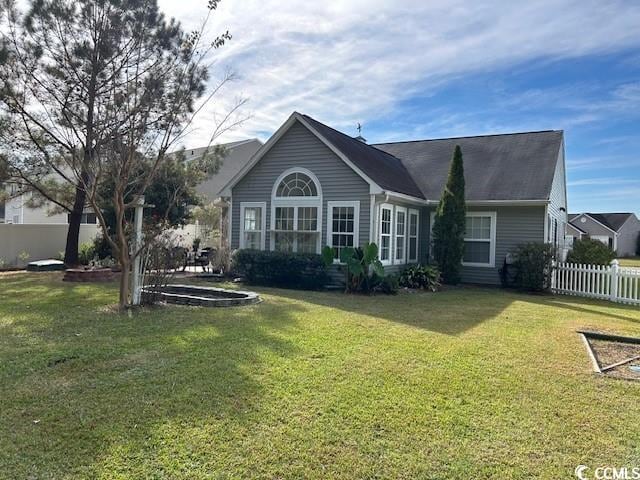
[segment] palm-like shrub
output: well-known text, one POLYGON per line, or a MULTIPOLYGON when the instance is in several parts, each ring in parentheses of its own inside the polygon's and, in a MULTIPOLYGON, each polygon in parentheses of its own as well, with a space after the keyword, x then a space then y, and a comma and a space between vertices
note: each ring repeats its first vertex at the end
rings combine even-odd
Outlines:
MULTIPOLYGON (((384 268, 378 257, 378 246, 374 243, 368 243, 361 247, 346 247, 340 251, 340 262, 345 275, 345 287, 347 292, 358 292, 371 293, 380 282, 380 279, 384 278, 384 268)), ((333 249, 329 246, 325 246, 322 251, 322 256, 326 264, 329 265, 333 263, 334 255, 333 249)))

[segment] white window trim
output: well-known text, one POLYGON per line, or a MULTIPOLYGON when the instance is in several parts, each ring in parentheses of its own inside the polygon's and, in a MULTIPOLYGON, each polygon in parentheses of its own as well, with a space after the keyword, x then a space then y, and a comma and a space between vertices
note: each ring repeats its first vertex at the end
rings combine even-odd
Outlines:
MULTIPOLYGON (((327 201, 327 231, 326 244, 333 248, 332 242, 333 230, 333 207, 350 207, 354 208, 354 230, 353 234, 354 238, 354 248, 360 246, 359 233, 360 203, 360 201, 327 201)), ((334 259, 334 264, 340 264, 339 259, 334 259)), ((345 232, 337 232, 341 234, 345 232)))
MULTIPOLYGON (((491 217, 490 241, 489 259, 489 263, 465 262, 461 262, 462 265, 466 267, 495 268, 496 244, 496 235, 497 215, 497 211, 466 211, 466 217, 491 217)), ((430 243, 432 240, 432 230, 435 217, 435 213, 433 210, 430 214, 430 243)), ((471 241, 486 242, 486 239, 469 239, 465 238, 464 242, 471 241)))
POLYGON ((388 266, 393 264, 393 259, 395 255, 393 238, 395 229, 394 225, 395 219, 394 212, 394 208, 393 204, 383 203, 379 206, 378 213, 378 237, 379 257, 382 265, 388 266), (390 219, 390 230, 389 234, 384 234, 389 236, 389 259, 385 260, 382 260, 382 239, 383 235, 382 230, 382 216, 384 210, 388 210, 391 212, 390 219))
MULTIPOLYGON (((270 250, 275 250, 275 237, 274 233, 312 233, 315 231, 298 231, 298 207, 317 207, 316 249, 316 253, 320 255, 321 249, 322 225, 323 214, 322 203, 322 192, 321 185, 315 174, 306 168, 298 167, 294 167, 288 169, 281 173, 274 183, 272 189, 269 228, 270 236, 270 250), (283 179, 293 173, 302 173, 308 176, 314 181, 318 195, 306 197, 280 197, 276 196, 278 187, 283 179), (275 213, 277 207, 294 207, 294 229, 285 231, 275 229, 275 213)), ((297 251, 297 236, 294 234, 294 251, 297 251)))
POLYGON ((261 250, 265 250, 266 240, 266 202, 240 202, 240 231, 239 248, 245 248, 245 226, 244 222, 245 218, 245 208, 261 208, 261 226, 260 224, 261 232, 261 250))
POLYGON ((406 250, 407 244, 408 218, 407 209, 408 208, 400 206, 395 206, 395 211, 393 216, 394 220, 393 225, 393 236, 394 240, 393 243, 394 245, 392 258, 394 264, 406 264, 407 252, 406 250), (397 258, 397 251, 398 239, 397 224, 398 212, 404 213, 404 224, 403 247, 403 254, 402 258, 397 258))
POLYGON ((407 258, 407 262, 411 263, 413 262, 417 262, 419 257, 419 247, 420 225, 420 214, 419 210, 415 209, 408 209, 407 220, 407 249, 406 254, 407 258), (415 258, 409 258, 409 245, 410 239, 415 237, 416 241, 416 254, 415 258), (413 214, 416 218, 416 235, 414 236, 410 234, 410 219, 413 214))

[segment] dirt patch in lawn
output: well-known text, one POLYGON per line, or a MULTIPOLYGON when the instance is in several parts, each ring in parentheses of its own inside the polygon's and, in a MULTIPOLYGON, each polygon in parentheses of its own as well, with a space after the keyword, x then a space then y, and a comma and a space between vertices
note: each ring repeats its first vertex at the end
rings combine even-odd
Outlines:
POLYGON ((583 337, 585 341, 585 345, 591 357, 595 369, 598 373, 617 378, 621 378, 631 380, 640 380, 640 338, 626 337, 598 332, 579 332, 583 337))

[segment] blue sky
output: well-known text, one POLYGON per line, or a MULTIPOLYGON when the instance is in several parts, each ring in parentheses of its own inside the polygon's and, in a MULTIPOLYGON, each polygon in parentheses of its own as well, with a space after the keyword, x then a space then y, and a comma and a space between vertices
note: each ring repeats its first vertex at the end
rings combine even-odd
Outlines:
MULTIPOLYGON (((229 29, 235 38, 216 55, 212 84, 225 72, 233 71, 238 79, 224 87, 219 97, 203 112, 187 140, 189 147, 205 143, 214 125, 239 97, 248 100, 241 114, 249 118, 239 127, 222 135, 221 141, 252 137, 266 138, 295 110, 306 113, 349 134, 356 134, 355 125, 360 121, 367 141, 376 142, 548 129, 565 130, 570 211, 634 211, 640 216, 640 2, 616 0, 539 0, 532 2, 493 0, 470 2, 465 0, 395 1, 365 0, 314 2, 303 0, 258 1, 254 0, 222 0, 212 26, 214 32, 229 29)), ((202 0, 159 0, 164 10, 190 28, 203 16, 202 0)))

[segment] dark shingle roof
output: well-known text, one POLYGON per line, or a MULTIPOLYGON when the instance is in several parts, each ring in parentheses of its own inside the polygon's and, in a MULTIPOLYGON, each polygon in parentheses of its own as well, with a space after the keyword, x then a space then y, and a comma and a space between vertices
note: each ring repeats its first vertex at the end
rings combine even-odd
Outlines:
POLYGON ((585 213, 589 216, 611 229, 617 232, 633 213, 585 213))
POLYGON ((540 131, 533 132, 425 140, 379 144, 373 145, 378 149, 383 150, 400 159, 420 189, 425 198, 435 200, 440 198, 446 180, 455 145, 460 145, 463 152, 467 200, 475 201, 488 200, 549 200, 554 175, 563 137, 563 131, 540 131))
POLYGON ((401 161, 393 155, 344 134, 302 113, 302 117, 328 141, 363 172, 383 189, 420 198, 425 198, 414 180, 401 161))

